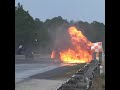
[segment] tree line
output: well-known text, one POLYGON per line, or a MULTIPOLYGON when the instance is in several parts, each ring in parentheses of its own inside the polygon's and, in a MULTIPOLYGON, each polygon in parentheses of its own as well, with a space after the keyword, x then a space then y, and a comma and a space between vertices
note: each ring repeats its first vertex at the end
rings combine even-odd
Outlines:
POLYGON ((105 25, 102 23, 95 21, 94 21, 91 23, 80 21, 74 22, 73 20, 69 21, 66 20, 68 19, 63 19, 61 16, 55 17, 51 19, 46 19, 46 21, 42 21, 38 18, 33 19, 33 18, 29 13, 29 12, 24 10, 22 4, 21 6, 19 2, 18 4, 15 8, 15 47, 16 53, 17 53, 19 46, 22 45, 22 48, 25 53, 27 50, 32 51, 34 51, 34 53, 50 53, 54 47, 54 41, 57 34, 56 34, 58 29, 63 29, 63 33, 68 27, 72 25, 76 26, 79 30, 81 30, 86 37, 92 42, 103 42, 103 46, 105 50, 105 25))

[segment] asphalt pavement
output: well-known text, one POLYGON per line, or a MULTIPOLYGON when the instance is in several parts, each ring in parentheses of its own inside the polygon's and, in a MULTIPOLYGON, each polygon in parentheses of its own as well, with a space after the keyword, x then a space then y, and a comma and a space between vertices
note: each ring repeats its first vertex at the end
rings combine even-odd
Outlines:
POLYGON ((33 60, 31 59, 28 60, 16 58, 15 67, 15 90, 56 90, 56 88, 60 85, 66 81, 64 80, 55 80, 54 77, 60 75, 64 74, 66 71, 70 71, 71 65, 72 64, 63 64, 58 62, 54 63, 53 64, 52 59, 48 58, 38 58, 33 60))

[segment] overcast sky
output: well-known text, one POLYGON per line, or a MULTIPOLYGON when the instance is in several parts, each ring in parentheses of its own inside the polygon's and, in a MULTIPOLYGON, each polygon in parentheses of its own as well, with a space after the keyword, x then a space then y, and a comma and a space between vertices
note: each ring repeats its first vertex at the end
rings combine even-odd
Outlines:
POLYGON ((38 18, 43 21, 47 20, 45 19, 50 19, 54 17, 60 16, 64 19, 67 19, 68 21, 72 20, 79 21, 77 20, 86 21, 90 23, 93 21, 98 21, 104 23, 105 23, 105 0, 15 0, 15 2, 16 6, 19 1, 23 6, 24 9, 29 11, 30 15, 34 18, 38 18))

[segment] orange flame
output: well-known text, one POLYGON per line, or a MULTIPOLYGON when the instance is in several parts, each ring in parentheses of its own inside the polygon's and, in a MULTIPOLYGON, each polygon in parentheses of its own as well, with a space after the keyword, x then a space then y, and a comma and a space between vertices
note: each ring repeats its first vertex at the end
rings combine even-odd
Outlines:
POLYGON ((53 51, 51 55, 51 58, 54 58, 55 56, 55 51, 53 51))
MULTIPOLYGON (((92 46, 92 43, 89 41, 88 40, 82 33, 79 29, 78 31, 74 26, 71 26, 68 30, 68 32, 71 38, 71 43, 74 48, 70 48, 66 50, 62 50, 59 52, 60 60, 64 63, 86 63, 91 61, 92 59, 92 52, 90 47, 92 46)), ((53 50, 51 57, 51 58, 55 58, 55 53, 53 50)))

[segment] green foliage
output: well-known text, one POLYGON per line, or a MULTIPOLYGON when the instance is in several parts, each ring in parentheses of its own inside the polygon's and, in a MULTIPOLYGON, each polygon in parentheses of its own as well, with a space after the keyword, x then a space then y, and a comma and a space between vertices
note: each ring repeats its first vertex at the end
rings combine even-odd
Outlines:
POLYGON ((16 6, 15 15, 15 41, 16 47, 20 45, 18 44, 21 43, 21 42, 28 46, 30 43, 31 45, 31 43, 33 39, 32 35, 33 37, 33 35, 36 31, 36 25, 33 19, 29 14, 28 11, 25 11, 22 6, 23 5, 18 4, 17 8, 16 6))
MULTIPOLYGON (((69 22, 61 17, 62 16, 55 17, 51 19, 48 19, 44 22, 39 19, 40 18, 35 18, 35 20, 30 16, 29 12, 24 10, 22 4, 21 6, 19 2, 18 4, 15 8, 15 45, 17 49, 20 44, 21 44, 26 48, 30 48, 30 47, 34 49, 35 50, 39 50, 39 48, 46 50, 45 49, 51 50, 52 47, 53 49, 53 38, 56 38, 51 36, 51 34, 52 32, 54 37, 55 36, 57 29, 55 29, 61 26, 65 28, 62 28, 67 30, 67 29, 69 26, 74 25, 83 32, 84 35, 92 42, 99 42, 97 41, 103 42, 103 46, 105 49, 105 25, 102 23, 95 21, 91 23, 80 21, 76 22, 72 20, 69 22), (37 40, 37 41, 34 40, 38 39, 37 40)), ((48 52, 50 52, 49 50, 48 52)))

